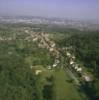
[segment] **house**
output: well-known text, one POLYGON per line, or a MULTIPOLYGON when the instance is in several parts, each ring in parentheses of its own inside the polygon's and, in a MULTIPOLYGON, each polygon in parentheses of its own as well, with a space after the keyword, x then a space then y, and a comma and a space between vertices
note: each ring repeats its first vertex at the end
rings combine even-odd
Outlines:
POLYGON ((53 67, 56 67, 57 66, 56 62, 54 65, 53 63, 53 67))
POLYGON ((35 73, 37 75, 38 75, 43 71, 41 70, 36 70, 35 73))
POLYGON ((72 59, 75 59, 75 56, 72 56, 72 59))
POLYGON ((74 64, 74 61, 71 60, 70 63, 70 65, 74 64))
POLYGON ((49 49, 50 53, 51 52, 55 50, 52 48, 49 49))
POLYGON ((87 82, 91 82, 92 81, 91 77, 87 75, 83 75, 84 80, 87 82))
POLYGON ((55 47, 55 43, 54 42, 51 46, 51 47, 55 47))
POLYGON ((25 30, 25 33, 29 33, 29 31, 27 30, 25 30))
POLYGON ((69 57, 71 57, 71 54, 68 52, 65 54, 69 57))
POLYGON ((74 69, 77 70, 78 68, 78 66, 75 66, 74 69))
POLYGON ((78 69, 77 67, 77 72, 82 72, 82 68, 80 66, 78 69))

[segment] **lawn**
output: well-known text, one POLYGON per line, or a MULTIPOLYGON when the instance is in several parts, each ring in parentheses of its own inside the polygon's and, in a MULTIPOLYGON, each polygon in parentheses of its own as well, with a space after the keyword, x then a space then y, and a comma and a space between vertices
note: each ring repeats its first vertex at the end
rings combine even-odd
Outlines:
POLYGON ((44 100, 42 96, 42 90, 45 83, 46 85, 46 77, 48 77, 52 75, 54 76, 54 95, 53 93, 54 97, 54 100, 84 100, 86 99, 83 99, 82 94, 82 93, 77 90, 77 88, 71 80, 70 76, 62 69, 51 70, 45 69, 40 66, 41 67, 38 67, 36 68, 44 71, 41 73, 40 74, 38 77, 39 77, 37 84, 39 94, 40 100, 44 100))
POLYGON ((55 77, 55 86, 56 100, 83 100, 80 93, 77 91, 77 89, 74 84, 71 80, 71 79, 63 69, 59 69, 61 70, 57 71, 54 73, 55 77))

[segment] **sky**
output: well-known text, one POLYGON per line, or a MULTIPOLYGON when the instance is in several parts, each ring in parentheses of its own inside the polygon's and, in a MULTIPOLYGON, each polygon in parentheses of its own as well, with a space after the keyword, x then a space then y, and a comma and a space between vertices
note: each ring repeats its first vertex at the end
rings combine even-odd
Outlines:
POLYGON ((99 20, 99 0, 0 0, 0 13, 1 17, 3 15, 14 16, 18 15, 35 16, 52 17, 66 18, 70 18, 87 19, 99 20))

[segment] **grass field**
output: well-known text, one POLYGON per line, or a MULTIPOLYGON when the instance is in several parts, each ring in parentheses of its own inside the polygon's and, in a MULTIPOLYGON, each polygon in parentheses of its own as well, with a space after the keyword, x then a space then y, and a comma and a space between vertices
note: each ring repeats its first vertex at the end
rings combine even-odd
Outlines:
POLYGON ((62 69, 51 70, 45 69, 44 68, 40 66, 41 67, 37 67, 37 69, 44 71, 38 76, 39 78, 37 84, 39 94, 40 100, 44 100, 42 96, 42 90, 45 83, 46 85, 46 77, 48 77, 52 75, 54 76, 54 95, 53 93, 54 97, 54 100, 86 100, 82 97, 82 93, 78 91, 76 86, 74 84, 72 80, 71 82, 71 79, 69 75, 62 69))

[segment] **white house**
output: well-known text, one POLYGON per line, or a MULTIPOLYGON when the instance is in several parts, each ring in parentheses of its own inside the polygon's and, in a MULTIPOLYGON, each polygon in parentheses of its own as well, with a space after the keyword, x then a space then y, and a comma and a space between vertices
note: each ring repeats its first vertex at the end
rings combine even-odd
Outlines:
POLYGON ((84 80, 87 82, 88 82, 92 81, 91 77, 87 75, 83 75, 84 80))
POLYGON ((72 59, 75 59, 75 56, 72 56, 72 59))
POLYGON ((53 67, 56 67, 57 66, 56 62, 54 65, 53 63, 53 67))
POLYGON ((80 67, 81 68, 77 68, 77 72, 82 72, 82 68, 80 67))
POLYGON ((51 47, 55 47, 55 43, 54 42, 51 46, 51 47))
POLYGON ((38 75, 43 71, 41 70, 36 70, 35 73, 37 75, 38 75))
POLYGON ((65 54, 69 57, 71 57, 71 54, 68 52, 65 54))
POLYGON ((74 64, 74 61, 71 60, 70 63, 70 65, 74 64))
POLYGON ((52 48, 49 49, 50 53, 51 52, 55 50, 52 48))
POLYGON ((74 69, 77 70, 78 68, 78 66, 75 66, 74 69))

